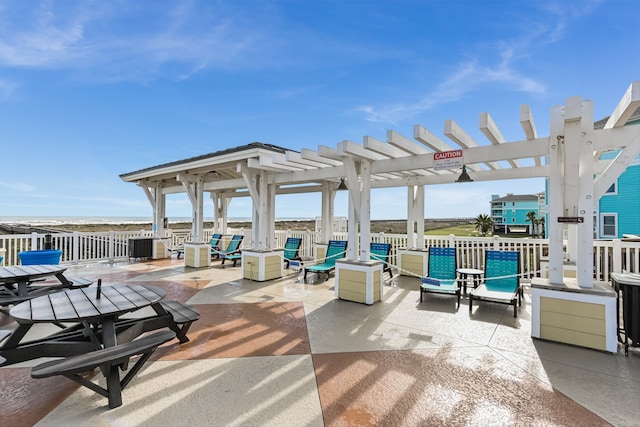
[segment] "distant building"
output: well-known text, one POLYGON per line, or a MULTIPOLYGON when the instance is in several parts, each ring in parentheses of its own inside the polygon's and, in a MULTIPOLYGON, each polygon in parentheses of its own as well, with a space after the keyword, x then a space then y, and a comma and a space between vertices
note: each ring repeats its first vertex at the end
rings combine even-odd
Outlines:
POLYGON ((494 233, 516 233, 537 234, 534 225, 527 217, 530 212, 535 212, 536 218, 540 218, 540 208, 544 203, 544 193, 529 195, 515 195, 509 192, 506 196, 492 195, 491 206, 491 217, 494 223, 494 233))

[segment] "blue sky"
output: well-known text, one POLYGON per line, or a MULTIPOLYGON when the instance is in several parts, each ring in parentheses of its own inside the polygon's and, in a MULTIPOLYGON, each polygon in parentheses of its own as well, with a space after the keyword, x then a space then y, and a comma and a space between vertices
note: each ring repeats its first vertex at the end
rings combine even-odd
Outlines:
MULTIPOLYGON (((0 1, 0 216, 151 216, 151 208, 141 188, 120 180, 119 174, 258 141, 297 150, 325 145, 333 147, 346 138, 360 143, 366 134, 384 141, 390 128, 410 138, 414 124, 420 124, 443 139, 444 120, 452 118, 482 145, 489 143, 478 129, 479 113, 489 111, 507 141, 525 139, 519 123, 519 105, 530 104, 539 136, 548 136, 550 108, 575 95, 594 101, 596 120, 609 115, 631 82, 640 78, 640 3, 636 0, 571 1, 264 1, 158 0, 136 1, 0 1)), ((427 186, 425 217, 460 217, 488 213, 491 194, 529 194, 544 190, 542 179, 427 186)), ((371 207, 373 219, 406 218, 406 191, 374 190, 371 207)), ((321 215, 320 195, 277 197, 276 217, 313 217, 321 215)), ((185 195, 168 197, 168 217, 190 216, 191 208, 185 195)), ((228 214, 233 217, 250 217, 249 199, 232 201, 228 214)), ((347 216, 345 191, 336 199, 336 215, 347 216)))

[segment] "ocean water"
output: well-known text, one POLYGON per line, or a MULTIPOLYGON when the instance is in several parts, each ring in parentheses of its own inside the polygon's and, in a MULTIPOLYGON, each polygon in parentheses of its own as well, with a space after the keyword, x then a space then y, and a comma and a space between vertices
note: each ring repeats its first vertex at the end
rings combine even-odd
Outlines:
MULTIPOLYGON (((87 216, 0 216, 0 223, 7 224, 41 226, 54 226, 62 224, 147 224, 152 223, 152 218, 135 216, 125 217, 109 217, 87 216)), ((169 217, 169 223, 192 222, 192 217, 169 217)), ((232 217, 227 220, 230 222, 249 222, 253 219, 249 217, 232 217)), ((292 221, 299 220, 304 221, 313 220, 313 218, 277 218, 276 221, 285 220, 292 221)), ((205 222, 213 220, 211 219, 205 219, 205 222)))

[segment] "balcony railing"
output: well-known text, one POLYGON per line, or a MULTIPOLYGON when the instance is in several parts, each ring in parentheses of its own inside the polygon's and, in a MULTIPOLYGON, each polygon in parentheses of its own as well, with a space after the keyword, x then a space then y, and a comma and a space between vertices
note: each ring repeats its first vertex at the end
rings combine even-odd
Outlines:
MULTIPOLYGON (((481 268, 484 261, 484 254, 487 249, 502 250, 515 250, 521 253, 521 271, 524 279, 541 276, 541 258, 548 256, 548 239, 519 238, 443 236, 424 236, 425 246, 456 247, 459 268, 470 267, 481 268)), ((60 262, 71 264, 104 261, 112 262, 128 258, 128 239, 136 237, 152 237, 152 231, 136 231, 84 232, 52 233, 52 247, 64 251, 60 262)), ((609 281, 611 272, 640 273, 640 242, 613 240, 608 241, 596 240, 594 244, 594 280, 609 281)), ((18 253, 22 251, 44 249, 45 234, 32 233, 19 235, 0 235, 0 255, 4 252, 4 266, 18 264, 18 253)), ((275 244, 273 248, 259 248, 263 249, 276 249, 283 248, 287 237, 300 237, 303 241, 300 253, 303 259, 314 259, 313 247, 320 239, 320 233, 311 231, 280 230, 275 232, 275 244)), ((390 261, 392 265, 397 266, 397 252, 407 249, 409 239, 406 234, 375 233, 371 235, 371 241, 391 244, 392 249, 390 261)), ((181 248, 185 242, 191 241, 191 230, 168 230, 165 241, 170 249, 181 248)), ((230 234, 244 234, 243 248, 252 248, 251 229, 230 230, 230 234)), ((333 239, 347 240, 347 233, 334 233, 333 239)), ((212 231, 205 231, 205 241, 209 241, 212 231)))

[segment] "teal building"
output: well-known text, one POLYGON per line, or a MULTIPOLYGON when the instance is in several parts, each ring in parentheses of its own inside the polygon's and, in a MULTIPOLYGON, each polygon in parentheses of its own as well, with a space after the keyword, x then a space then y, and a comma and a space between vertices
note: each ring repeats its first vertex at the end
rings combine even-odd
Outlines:
MULTIPOLYGON (((594 239, 613 239, 634 236, 640 236, 640 156, 636 158, 618 178, 615 182, 600 199, 595 214, 594 229, 594 239)), ((617 155, 616 151, 602 153, 599 160, 611 160, 617 155)))
POLYGON ((491 206, 491 217, 494 223, 494 233, 510 233, 537 234, 535 224, 532 223, 528 216, 529 212, 534 212, 537 219, 540 217, 540 197, 544 197, 543 194, 539 195, 516 195, 509 192, 506 196, 492 195, 491 206))
MULTIPOLYGON (((594 210, 594 239, 613 239, 640 236, 640 154, 628 166, 625 170, 601 197, 594 210)), ((602 163, 604 168, 620 153, 619 149, 600 153, 597 163, 602 163)), ((640 108, 638 108, 627 121, 625 126, 640 126, 640 108)), ((604 127, 608 119, 606 118, 594 123, 594 129, 600 129, 604 127)), ((596 163, 596 170, 601 169, 596 163)))

